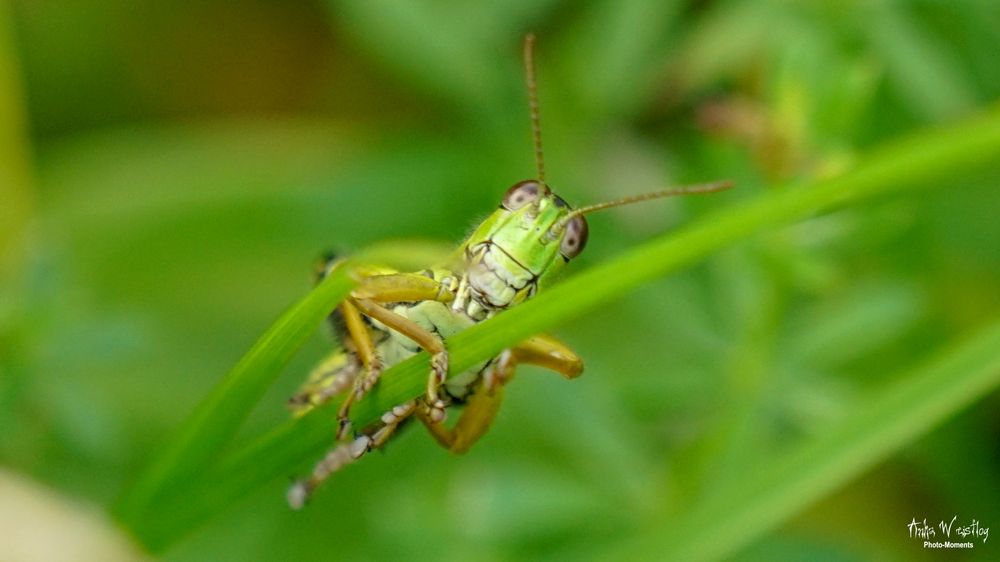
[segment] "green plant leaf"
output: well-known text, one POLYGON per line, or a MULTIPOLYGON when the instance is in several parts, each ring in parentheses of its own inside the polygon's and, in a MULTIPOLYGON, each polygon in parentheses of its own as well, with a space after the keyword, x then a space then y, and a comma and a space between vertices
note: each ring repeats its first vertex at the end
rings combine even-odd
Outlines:
POLYGON ((373 52, 387 68, 428 93, 490 117, 496 113, 485 109, 498 107, 497 93, 504 91, 504 75, 493 61, 490 45, 484 43, 475 22, 483 18, 483 9, 477 4, 467 4, 465 17, 455 17, 456 6, 437 6, 427 3, 411 3, 403 4, 380 1, 332 0, 329 5, 339 19, 349 24, 346 29, 373 52), (418 43, 422 48, 412 49, 418 43))
POLYGON ((587 6, 585 12, 561 44, 559 59, 570 65, 573 75, 571 93, 580 99, 587 110, 598 114, 610 112, 620 115, 633 115, 649 96, 668 44, 672 37, 672 29, 682 8, 680 3, 652 3, 641 0, 595 2, 587 6))
MULTIPOLYGON (((876 151, 849 173, 819 183, 778 189, 734 207, 723 209, 676 233, 664 235, 571 278, 521 305, 450 338, 451 373, 458 373, 516 343, 607 304, 633 288, 710 255, 714 251, 766 229, 772 229, 806 217, 899 190, 929 185, 940 185, 969 168, 995 162, 1000 152, 1000 110, 947 128, 923 132, 876 151)), ((233 434, 268 382, 274 379, 292 352, 352 285, 346 277, 331 277, 273 326, 183 426, 177 438, 125 498, 118 511, 119 518, 147 546, 158 551, 249 492, 318 452, 333 428, 327 407, 294 422, 289 422, 209 468, 209 462, 233 434)), ((387 370, 376 388, 353 409, 353 421, 358 428, 375 421, 383 412, 422 393, 426 383, 428 355, 422 353, 387 370)), ((941 410, 958 403, 954 401, 933 406, 941 410)))
POLYGON ((118 517, 134 526, 156 508, 156 503, 173 490, 180 488, 206 468, 216 455, 233 437, 251 410, 294 353, 306 340, 335 306, 348 295, 355 282, 347 274, 347 268, 342 268, 325 279, 305 298, 280 317, 261 337, 225 378, 216 386, 182 425, 175 436, 114 509, 118 517))
POLYGON ((20 70, 14 49, 14 35, 8 5, 0 5, 0 202, 0 291, 6 291, 7 277, 20 268, 24 250, 22 246, 32 211, 34 197, 27 129, 27 117, 23 100, 22 86, 19 79, 20 70))
POLYGON ((889 4, 872 4, 858 12, 859 22, 879 59, 885 61, 887 73, 901 99, 923 115, 932 119, 941 119, 960 115, 975 107, 975 90, 959 70, 961 66, 951 46, 941 41, 928 30, 922 28, 912 15, 889 4))
MULTIPOLYGON (((714 497, 679 517, 655 522, 646 538, 633 546, 637 552, 658 552, 667 560, 714 560, 729 556, 786 519, 861 474, 950 417, 1000 386, 1000 319, 960 343, 951 346, 921 368, 901 377, 876 394, 834 430, 807 443, 788 455, 758 468, 756 478, 749 478, 747 484, 714 497)), ((619 554, 613 558, 629 559, 619 554)))

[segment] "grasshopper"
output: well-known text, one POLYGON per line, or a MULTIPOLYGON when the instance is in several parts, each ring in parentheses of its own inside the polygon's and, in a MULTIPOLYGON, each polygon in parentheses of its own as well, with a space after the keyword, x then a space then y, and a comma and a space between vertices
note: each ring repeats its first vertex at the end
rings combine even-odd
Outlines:
POLYGON ((294 414, 301 415, 349 389, 337 415, 337 445, 317 463, 310 477, 293 483, 286 498, 293 509, 301 508, 316 488, 334 472, 387 443, 404 423, 418 418, 440 445, 455 453, 464 453, 487 432, 501 405, 504 385, 512 379, 518 364, 541 365, 571 380, 582 373, 583 361, 568 347, 550 335, 537 335, 449 379, 446 341, 454 334, 528 300, 555 279, 564 266, 584 249, 589 234, 585 214, 612 207, 669 196, 717 192, 731 187, 728 181, 676 187, 573 209, 546 184, 534 64, 534 36, 529 34, 524 41, 524 62, 533 137, 537 177, 514 184, 503 197, 500 204, 440 266, 410 273, 379 266, 347 266, 345 261, 329 257, 317 271, 319 280, 340 267, 352 267, 359 284, 329 318, 344 348, 331 354, 311 373, 306 383, 289 401, 294 414), (418 353, 422 349, 431 355, 426 394, 386 411, 376 424, 362 428, 350 439, 349 408, 375 386, 382 370, 418 353), (457 422, 451 428, 444 424, 447 409, 464 405, 457 422))

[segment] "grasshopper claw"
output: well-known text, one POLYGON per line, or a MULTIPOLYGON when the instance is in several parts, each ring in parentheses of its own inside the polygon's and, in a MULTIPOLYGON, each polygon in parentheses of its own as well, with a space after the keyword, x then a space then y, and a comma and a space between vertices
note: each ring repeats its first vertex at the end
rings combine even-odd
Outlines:
POLYGON ((440 397, 439 392, 441 387, 446 380, 449 366, 449 357, 447 351, 443 350, 431 356, 431 372, 428 382, 426 399, 426 403, 429 409, 428 416, 433 420, 437 422, 444 421, 446 414, 445 410, 446 404, 440 397))
POLYGON ((443 400, 436 400, 432 402, 428 401, 427 404, 427 415, 430 420, 436 423, 442 423, 446 418, 446 411, 445 409, 447 405, 443 400))
POLYGON ((308 500, 310 493, 309 487, 307 481, 300 480, 293 483, 293 485, 288 490, 286 498, 289 505, 293 510, 298 510, 302 508, 308 500))
POLYGON ((347 435, 351 428, 351 422, 349 418, 343 417, 338 417, 338 426, 336 434, 336 440, 341 441, 346 439, 347 435))
POLYGON ((440 387, 446 380, 449 367, 449 357, 447 351, 441 351, 431 356, 431 373, 428 380, 427 391, 428 401, 432 403, 439 400, 438 395, 440 387))
POLYGON ((446 380, 449 367, 449 356, 447 351, 441 351, 441 352, 434 354, 431 359, 431 364, 435 385, 439 387, 446 380))
POLYGON ((368 370, 361 379, 355 389, 355 395, 356 399, 360 399, 371 390, 380 378, 382 371, 382 366, 379 361, 371 365, 368 370))

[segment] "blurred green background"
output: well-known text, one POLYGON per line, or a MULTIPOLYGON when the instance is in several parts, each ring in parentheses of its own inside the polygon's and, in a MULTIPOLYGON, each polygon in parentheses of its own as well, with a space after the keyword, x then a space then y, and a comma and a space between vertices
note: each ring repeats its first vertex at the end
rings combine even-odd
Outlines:
MULTIPOLYGON (((592 216, 589 248, 569 269, 579 270, 736 200, 839 173, 875 145, 915 130, 972 115, 1000 97, 1000 9, 993 0, 841 2, 698 1, 322 2, 75 2, 0 2, 0 468, 43 484, 68 502, 107 506, 118 496, 197 402, 281 312, 309 289, 313 261, 326 248, 352 249, 390 238, 459 240, 513 183, 534 173, 519 47, 526 31, 537 32, 540 95, 549 181, 574 206, 682 182, 733 178, 739 189, 707 198, 645 204, 592 216)), ((571 383, 534 368, 523 368, 492 431, 465 457, 451 457, 415 427, 381 453, 335 476, 304 512, 292 513, 284 503, 285 480, 267 485, 162 555, 165 560, 571 559, 603 557, 660 532, 651 513, 683 514, 703 497, 742 485, 745 469, 831 428, 879 388, 944 344, 1000 315, 1000 165, 943 186, 832 213, 746 240, 694 268, 646 286, 559 332, 587 362, 586 376, 571 383)), ((1000 403, 995 394, 741 550, 739 559, 938 559, 906 535, 910 519, 975 519, 1000 528, 1000 403)), ((286 420, 284 401, 331 342, 318 332, 247 424, 248 437, 286 420)), ((965 556, 1000 558, 992 540, 965 556)))

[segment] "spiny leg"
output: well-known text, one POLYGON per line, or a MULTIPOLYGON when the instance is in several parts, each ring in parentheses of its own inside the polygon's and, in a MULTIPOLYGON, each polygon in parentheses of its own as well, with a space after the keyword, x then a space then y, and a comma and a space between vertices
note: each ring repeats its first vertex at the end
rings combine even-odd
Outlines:
MULTIPOLYGON (((353 390, 342 404, 338 414, 338 439, 344 439, 350 426, 349 413, 354 402, 360 399, 375 386, 381 374, 381 364, 376 356, 370 332, 362 319, 361 314, 374 318, 412 338, 428 350, 439 348, 443 354, 443 343, 414 323, 382 307, 378 302, 397 302, 433 300, 447 303, 455 298, 451 287, 424 275, 409 273, 374 274, 360 279, 359 286, 352 291, 350 298, 341 305, 340 309, 349 338, 357 349, 357 353, 365 369, 363 375, 357 378, 353 390)), ((436 372, 447 373, 447 353, 432 358, 432 366, 436 367, 436 372)))
MULTIPOLYGON (((351 380, 334 380, 321 391, 316 391, 315 379, 323 376, 322 371, 329 360, 336 357, 336 352, 313 371, 300 393, 293 397, 290 403, 296 415, 302 415, 317 405, 321 404, 344 389, 347 385, 353 383, 354 391, 349 393, 338 417, 337 438, 342 439, 350 425, 345 412, 358 393, 358 386, 374 384, 373 380, 377 380, 381 367, 375 352, 375 348, 371 335, 360 314, 349 301, 344 301, 330 316, 331 323, 344 348, 346 356, 356 358, 352 363, 356 365, 359 360, 364 373, 359 378, 356 367, 353 373, 349 373, 351 380), (304 396, 310 403, 299 407, 304 396)), ((317 284, 335 271, 348 266, 348 260, 337 257, 335 253, 329 251, 316 266, 315 275, 317 284)), ((364 278, 382 275, 385 270, 374 266, 353 265, 350 274, 364 278)))
POLYGON ((490 393, 481 388, 470 397, 454 427, 449 429, 442 421, 431 418, 432 409, 424 403, 417 410, 418 417, 438 443, 443 447, 456 454, 463 454, 486 433, 494 420, 502 402, 503 393, 501 387, 490 393))
POLYGON ((347 443, 341 443, 332 449, 315 466, 309 478, 297 481, 291 486, 287 494, 287 501, 292 509, 300 509, 319 486, 335 472, 359 459, 370 450, 380 448, 390 439, 401 423, 417 410, 417 401, 413 400, 398 406, 382 415, 380 428, 368 434, 364 434, 347 443))
POLYGON ((381 363, 376 354, 371 332, 365 324, 359 311, 350 299, 341 304, 339 309, 345 323, 347 334, 362 365, 363 369, 362 374, 354 379, 353 390, 347 395, 340 408, 337 417, 338 425, 336 435, 338 440, 344 439, 350 426, 349 414, 350 408, 354 401, 364 396, 377 381, 382 369, 381 363))
POLYGON ((442 422, 432 419, 427 412, 418 408, 417 415, 440 445, 457 454, 464 453, 486 433, 494 420, 503 398, 503 386, 513 378, 517 365, 521 363, 542 366, 555 371, 570 379, 581 375, 583 367, 582 361, 566 346, 551 336, 537 335, 502 353, 496 362, 487 369, 480 384, 467 403, 454 428, 448 428, 442 422))
POLYGON ((299 391, 289 399, 288 404, 295 416, 301 416, 318 406, 326 403, 334 396, 342 392, 352 385, 360 369, 356 355, 338 350, 329 354, 320 364, 315 367, 299 391))
POLYGON ((440 398, 440 388, 446 379, 448 370, 448 355, 442 339, 409 319, 391 311, 371 300, 365 299, 359 299, 354 302, 360 311, 412 340, 425 350, 431 354, 431 372, 428 379, 426 400, 430 408, 429 414, 433 420, 444 421, 446 403, 440 398))
POLYGON ((487 391, 492 391, 499 386, 508 382, 515 372, 517 364, 529 364, 539 366, 557 372, 567 379, 572 379, 581 375, 583 370, 583 362, 569 347, 554 337, 546 334, 539 334, 528 339, 513 347, 501 353, 494 368, 487 370, 484 376, 487 391))

